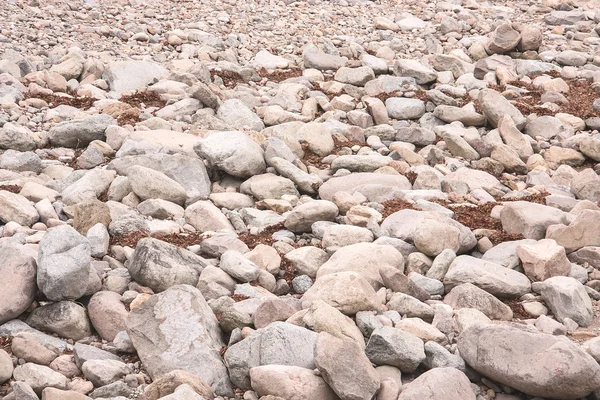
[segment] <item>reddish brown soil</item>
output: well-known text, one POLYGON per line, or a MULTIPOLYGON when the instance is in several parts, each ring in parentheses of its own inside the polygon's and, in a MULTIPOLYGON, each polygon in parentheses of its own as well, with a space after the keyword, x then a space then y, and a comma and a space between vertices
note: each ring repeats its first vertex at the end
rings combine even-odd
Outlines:
POLYGON ((517 300, 505 300, 504 303, 505 304, 510 307, 513 312, 513 320, 518 319, 516 320, 520 320, 531 319, 532 318, 524 309, 521 303, 517 300))
POLYGON ((210 73, 213 78, 216 76, 220 77, 223 81, 225 87, 229 88, 233 88, 239 84, 245 82, 240 75, 234 72, 229 71, 215 70, 211 70, 210 73))
POLYGON ((277 231, 285 229, 283 223, 279 223, 265 228, 265 229, 256 235, 252 235, 248 233, 244 233, 239 235, 238 239, 245 243, 250 249, 254 249, 258 244, 271 245, 276 241, 271 237, 277 231))
POLYGON ((166 102, 162 100, 158 94, 152 91, 139 91, 135 93, 130 95, 123 95, 119 100, 120 102, 128 104, 135 108, 145 108, 154 107, 161 108, 165 106, 166 102))
POLYGON ((260 68, 262 69, 257 70, 258 74, 263 78, 267 78, 271 81, 279 83, 288 79, 302 76, 303 71, 299 68, 295 68, 282 70, 278 69, 273 71, 268 71, 264 68, 260 68))
POLYGON ((54 108, 61 105, 66 105, 74 107, 82 110, 86 110, 92 107, 93 103, 98 100, 90 97, 74 97, 60 96, 52 94, 35 94, 37 95, 26 94, 24 98, 35 98, 44 100, 48 104, 50 108, 54 108))
POLYGON ((9 192, 18 194, 20 192, 21 188, 17 185, 0 185, 0 190, 8 191, 9 192))

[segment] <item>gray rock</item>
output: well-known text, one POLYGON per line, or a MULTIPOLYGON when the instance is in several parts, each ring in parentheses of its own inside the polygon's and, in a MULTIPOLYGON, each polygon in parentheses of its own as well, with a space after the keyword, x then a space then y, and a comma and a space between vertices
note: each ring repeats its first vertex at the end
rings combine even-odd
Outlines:
POLYGON ((513 313, 510 307, 506 305, 492 295, 485 291, 470 283, 465 283, 455 287, 444 297, 444 302, 449 305, 454 309, 467 308, 477 309, 491 319, 511 321, 513 317, 513 313))
POLYGON ((378 191, 383 195, 393 192, 395 190, 410 190, 412 186, 406 177, 402 175, 392 175, 373 173, 353 173, 353 174, 341 177, 335 177, 328 180, 319 188, 319 195, 321 199, 332 201, 333 197, 338 191, 342 191, 351 193, 362 192, 368 193, 367 190, 377 187, 378 191))
POLYGON ((7 122, 0 129, 0 149, 11 149, 19 151, 30 151, 36 149, 40 140, 40 138, 25 126, 7 122))
POLYGON ((523 129, 526 123, 526 119, 517 108, 510 103, 504 96, 492 89, 485 89, 480 91, 478 98, 483 114, 493 127, 497 127, 500 120, 504 115, 510 116, 518 129, 523 129))
POLYGON ((187 285, 176 285, 161 293, 153 296, 131 311, 127 321, 127 331, 145 368, 153 380, 171 371, 178 369, 185 370, 200 377, 220 395, 227 396, 233 395, 227 371, 220 355, 220 351, 224 344, 218 321, 199 290, 187 285))
POLYGON ((338 208, 334 203, 324 200, 314 200, 302 204, 293 209, 287 216, 285 220, 284 225, 287 229, 293 232, 309 232, 313 223, 319 221, 332 221, 338 214, 338 208))
POLYGON ((61 301, 35 308, 26 320, 27 324, 36 329, 55 333, 61 337, 71 339, 76 341, 92 335, 92 328, 87 316, 85 307, 71 301, 61 301))
POLYGON ((122 361, 113 360, 107 359, 109 360, 89 360, 82 364, 82 371, 85 377, 94 384, 95 387, 101 387, 112 383, 122 378, 126 375, 131 372, 130 368, 122 361))
POLYGON ((172 202, 181 205, 185 203, 187 195, 184 187, 174 180, 162 173, 149 168, 143 167, 135 164, 128 169, 128 176, 131 187, 133 191, 141 200, 156 199, 160 199, 172 202))
POLYGON ((37 290, 36 279, 37 264, 34 258, 26 252, 24 246, 15 243, 5 242, 0 247, 0 275, 2 278, 0 281, 0 325, 19 316, 30 306, 34 299, 37 290))
POLYGON ((557 276, 544 280, 541 292, 542 298, 546 303, 556 318, 562 322, 567 318, 569 318, 581 326, 586 327, 592 323, 593 317, 592 302, 586 291, 584 286, 574 278, 562 276, 557 276))
POLYGON ((546 231, 547 227, 553 224, 560 224, 566 222, 566 214, 561 210, 548 206, 522 201, 515 201, 508 204, 503 207, 500 213, 500 219, 504 230, 510 234, 520 234, 529 239, 543 239, 546 235, 546 231))
POLYGON ((338 69, 334 77, 335 80, 340 82, 345 83, 356 86, 363 86, 369 81, 375 79, 375 75, 372 69, 367 66, 362 66, 364 67, 352 68, 342 67, 338 69))
POLYGON ((398 76, 409 77, 415 78, 416 82, 421 85, 433 82, 437 79, 437 74, 434 70, 429 67, 422 64, 418 60, 404 59, 399 59, 394 64, 394 74, 398 76))
POLYGON ((422 100, 407 98, 399 98, 393 97, 386 100, 385 103, 388 114, 391 118, 402 120, 409 119, 419 119, 425 112, 425 104, 422 100))
POLYGON ((377 365, 392 365, 398 367, 402 372, 409 373, 414 372, 416 369, 425 359, 424 345, 422 340, 411 334, 400 329, 389 327, 381 327, 372 332, 366 347, 366 354, 370 361, 377 365))
POLYGON ((73 353, 75 362, 78 368, 81 368, 84 363, 90 360, 110 360, 123 361, 121 358, 114 354, 96 347, 80 343, 76 343, 73 349, 73 353))
POLYGON ((104 140, 105 136, 105 132, 108 126, 116 124, 116 121, 111 117, 105 114, 100 114, 80 119, 76 119, 59 123, 53 126, 50 130, 48 136, 51 144, 58 147, 82 148, 86 146, 91 142, 95 140, 104 140))
POLYGON ((89 241, 78 233, 71 227, 64 225, 55 228, 46 233, 40 242, 39 247, 37 282, 38 287, 48 299, 56 301, 78 299, 86 293, 87 285, 81 283, 88 282, 90 274, 91 251, 89 241))
POLYGON ((424 366, 430 369, 437 368, 444 368, 448 367, 455 368, 461 371, 465 372, 465 362, 459 355, 455 355, 449 352, 445 347, 434 341, 427 341, 424 346, 426 357, 425 361, 423 363, 424 366))
POLYGON ((18 152, 20 151, 10 150, 6 150, 0 157, 0 168, 17 172, 25 172, 30 171, 38 174, 41 172, 42 166, 41 160, 39 156, 32 152, 18 152))
POLYGON ((13 375, 16 381, 22 381, 26 383, 34 390, 36 394, 40 395, 43 389, 47 387, 51 387, 61 389, 67 389, 68 379, 60 373, 54 371, 48 367, 31 363, 25 363, 27 364, 20 365, 15 368, 13 375))
POLYGON ((116 95, 120 95, 124 92, 140 89, 150 85, 161 77, 168 74, 168 70, 164 67, 158 64, 146 61, 130 60, 110 63, 105 70, 102 78, 106 80, 110 87, 111 91, 115 92, 116 95))
POLYGON ((269 397, 269 395, 292 400, 309 400, 313 399, 332 400, 337 400, 338 398, 324 380, 313 371, 308 369, 294 366, 274 365, 266 365, 251 368, 250 373, 252 388, 259 396, 269 397))
POLYGON ((235 99, 228 99, 219 107, 216 116, 224 122, 236 129, 241 129, 259 131, 265 128, 264 124, 260 117, 247 107, 241 100, 235 99))
POLYGON ((311 46, 306 48, 303 52, 303 59, 305 68, 312 68, 324 71, 327 70, 336 70, 342 67, 346 64, 347 60, 346 58, 341 57, 325 53, 320 51, 314 46, 311 46))
POLYGON ((186 284, 196 286, 202 269, 207 265, 205 260, 190 251, 162 241, 152 238, 145 238, 139 241, 127 267, 133 279, 145 286, 149 287, 155 291, 161 292, 175 285, 186 284))
POLYGON ((250 370, 254 367, 265 365, 288 365, 311 369, 315 369, 315 363, 313 351, 317 338, 317 333, 298 326, 282 322, 273 322, 268 326, 251 333, 247 338, 229 347, 225 353, 224 358, 232 383, 238 388, 250 388, 250 370))
POLYGON ((4 190, 0 190, 0 221, 7 223, 12 221, 24 226, 30 226, 39 220, 39 215, 37 211, 26 198, 18 194, 10 192, 4 190))
POLYGON ((521 39, 520 33, 513 28, 511 23, 504 23, 499 26, 493 31, 489 40, 486 45, 486 50, 489 54, 506 53, 516 48, 521 39))
POLYGON ((340 398, 346 400, 357 400, 373 398, 380 386, 379 377, 375 369, 361 348, 352 340, 338 338, 325 332, 321 332, 317 339, 314 350, 316 366, 323 378, 340 398))
POLYGON ((248 282, 256 280, 258 278, 260 270, 258 266, 238 252, 234 250, 229 250, 221 255, 220 264, 221 269, 234 278, 243 282, 248 282))
POLYGON ((241 132, 233 131, 235 132, 220 132, 214 133, 207 138, 200 141, 194 148, 195 152, 202 158, 207 159, 211 166, 234 176, 244 178, 259 174, 265 171, 266 165, 264 159, 264 153, 261 147, 245 134, 241 132))
POLYGON ((8 353, 0 348, 0 383, 3 384, 11 378, 13 373, 13 364, 12 359, 8 353))
POLYGON ((488 378, 533 396, 552 398, 574 399, 584 397, 600 386, 600 367, 596 361, 570 340, 564 340, 556 336, 540 334, 525 327, 513 325, 476 324, 467 329, 459 336, 458 347, 461 355, 469 366, 488 378), (560 375, 553 372, 557 365, 563 365, 560 375))

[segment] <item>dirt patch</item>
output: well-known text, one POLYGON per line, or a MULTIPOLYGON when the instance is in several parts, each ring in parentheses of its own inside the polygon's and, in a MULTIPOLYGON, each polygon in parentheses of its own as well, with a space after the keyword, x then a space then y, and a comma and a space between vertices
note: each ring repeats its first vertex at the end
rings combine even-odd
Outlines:
POLYGON ((258 75, 263 78, 267 78, 269 80, 274 82, 279 83, 288 79, 293 78, 302 77, 303 72, 300 68, 284 69, 285 70, 278 69, 273 71, 269 71, 264 68, 260 68, 262 69, 257 70, 258 75))
POLYGON ((135 108, 148 108, 152 107, 163 108, 166 104, 166 102, 162 100, 158 94, 152 91, 139 91, 135 93, 128 95, 122 95, 119 100, 120 102, 128 104, 135 108))
POLYGON ((18 185, 0 185, 0 190, 2 190, 17 194, 20 193, 21 189, 18 185))
POLYGON ((409 181, 412 184, 410 185, 414 185, 415 182, 418 176, 418 175, 416 172, 412 171, 407 171, 404 175, 409 181))
MULTIPOLYGON (((331 165, 322 163, 322 157, 312 152, 309 148, 307 142, 301 142, 301 145, 304 152, 303 158, 301 159, 305 165, 314 167, 320 169, 329 169, 331 165)), ((331 153, 338 156, 343 148, 350 148, 356 145, 361 146, 366 146, 366 143, 359 141, 353 140, 343 139, 337 136, 333 136, 334 143, 334 147, 331 153)))
POLYGON ((402 97, 403 91, 399 90, 388 93, 382 93, 371 97, 374 97, 380 100, 385 103, 386 100, 390 98, 401 97, 402 97))
POLYGON ((236 73, 231 71, 215 70, 210 70, 210 74, 214 81, 214 77, 218 77, 222 79, 224 86, 231 89, 238 85, 240 83, 245 83, 245 82, 240 75, 236 73))
POLYGON ((514 319, 523 320, 530 319, 532 318, 524 309, 521 303, 517 300, 505 300, 503 303, 510 307, 513 312, 513 321, 514 319))
POLYGON ((54 108, 58 106, 63 105, 71 106, 77 108, 81 110, 86 110, 92 107, 93 103, 97 101, 97 99, 90 97, 61 96, 53 94, 35 94, 35 95, 26 93, 25 96, 26 99, 30 98, 34 98, 43 100, 47 103, 50 108, 54 108))
POLYGON ((239 235, 238 239, 245 243, 250 249, 254 249, 257 245, 261 244, 270 246, 276 241, 271 237, 275 232, 286 229, 283 224, 283 222, 277 224, 269 226, 264 229, 259 233, 255 235, 248 233, 243 233, 239 235))
POLYGON ((398 211, 405 210, 405 209, 416 210, 413 206, 413 204, 405 200, 401 199, 394 199, 383 202, 382 205, 384 206, 384 210, 382 211, 382 215, 384 219, 394 213, 398 211))

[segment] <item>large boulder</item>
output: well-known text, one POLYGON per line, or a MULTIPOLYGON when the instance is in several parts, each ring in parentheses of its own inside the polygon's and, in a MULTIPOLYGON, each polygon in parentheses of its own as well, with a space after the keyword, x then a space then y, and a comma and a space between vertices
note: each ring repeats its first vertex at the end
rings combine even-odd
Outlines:
POLYGON ((39 220, 39 214, 33 205, 29 201, 28 199, 20 195, 4 190, 0 190, 0 222, 8 223, 12 221, 24 226, 30 226, 39 220))
POLYGON ((161 292, 175 285, 184 284, 196 286, 201 272, 207 264, 203 258, 187 250, 157 239, 151 238, 145 238, 139 241, 131 259, 127 266, 132 278, 139 283, 152 289, 157 292, 161 292))
POLYGON ((251 388, 250 370, 255 367, 266 365, 286 365, 312 369, 316 368, 313 351, 317 338, 317 333, 298 326, 283 322, 274 322, 266 327, 253 332, 245 339, 229 347, 225 353, 224 358, 231 380, 235 386, 244 389, 251 388))
POLYGON ((105 132, 108 127, 117 123, 111 116, 104 114, 100 114, 84 118, 61 122, 53 126, 48 133, 48 138, 51 144, 57 147, 83 148, 91 142, 95 140, 104 140, 105 136, 105 132))
POLYGON ((55 228, 46 233, 40 242, 39 249, 37 279, 37 284, 42 293, 49 299, 54 301, 78 299, 86 294, 90 275, 91 255, 91 250, 89 241, 68 225, 64 225, 55 228))
POLYGON ((217 132, 200 141, 194 148, 195 152, 202 158, 207 160, 211 166, 236 177, 247 178, 264 172, 266 166, 263 149, 248 136, 245 133, 236 131, 230 131, 226 132, 217 132))
POLYGON ((140 89, 150 85, 161 77, 168 74, 168 70, 159 64, 147 61, 130 60, 110 63, 104 71, 103 77, 109 85, 112 92, 115 92, 116 95, 120 95, 124 92, 140 89))
POLYGON ((558 321, 562 322, 565 318, 569 318, 581 326, 586 327, 592 323, 594 315, 592 307, 592 302, 584 286, 574 278, 563 276, 558 276, 547 279, 543 283, 541 293, 542 297, 558 321))
POLYGON ((538 240, 545 238, 547 226, 564 223, 567 221, 567 214, 559 209, 540 204, 523 201, 515 201, 505 205, 500 212, 500 220, 505 231, 510 234, 522 234, 525 238, 538 240))
POLYGON ((516 249, 518 255, 522 262, 525 273, 532 281, 542 281, 553 276, 567 276, 571 271, 571 264, 566 255, 564 247, 560 246, 553 239, 543 239, 534 244, 526 245, 519 245, 516 249))
POLYGON ((198 289, 188 285, 176 285, 161 293, 152 296, 130 312, 127 321, 127 331, 146 370, 153 380, 174 370, 184 370, 198 376, 213 388, 218 395, 234 396, 226 369, 220 354, 221 349, 225 345, 217 319, 198 289))
POLYGON ((519 297, 531 291, 531 285, 529 280, 525 275, 518 272, 493 263, 465 255, 456 258, 451 264, 447 273, 444 278, 444 284, 447 292, 457 286, 466 283, 470 283, 482 289, 495 296, 505 298, 514 298, 519 297))
POLYGON ((22 245, 9 242, 0 245, 0 276, 3 276, 0 280, 0 325, 21 315, 31 304, 35 298, 37 289, 36 280, 37 265, 35 260, 30 253, 28 253, 22 245))
POLYGON ((181 205, 185 203, 187 194, 185 188, 180 184, 163 173, 150 168, 143 167, 136 164, 128 169, 128 177, 133 191, 141 200, 156 199, 160 199, 172 202, 181 205))
POLYGON ((317 273, 317 279, 325 275, 346 271, 353 271, 360 274, 372 285, 375 290, 379 290, 384 284, 379 271, 387 267, 392 267, 402 272, 404 271, 404 259, 401 253, 393 247, 388 245, 379 245, 371 243, 359 243, 340 248, 320 267, 317 273))
POLYGON ((374 173, 355 173, 344 176, 331 178, 321 185, 319 189, 319 195, 321 199, 332 201, 334 195, 338 192, 360 193, 369 191, 376 187, 381 192, 391 193, 396 190, 410 190, 412 186, 406 177, 402 175, 393 175, 374 173))
POLYGON ((547 238, 555 240, 557 244, 564 247, 567 253, 569 253, 587 246, 600 246, 600 211, 591 210, 584 210, 568 225, 552 225, 547 228, 547 238))
POLYGON ((501 118, 506 115, 510 116, 513 120, 517 128, 521 130, 525 127, 526 120, 522 113, 501 94, 493 89, 484 89, 479 92, 478 98, 483 114, 493 127, 497 127, 501 118))
POLYGON ((458 340, 458 348, 466 363, 484 376, 530 395, 547 398, 576 399, 584 397, 600 386, 600 367, 595 360, 576 344, 562 337, 537 333, 529 328, 517 325, 491 324, 475 324, 463 331, 458 340))

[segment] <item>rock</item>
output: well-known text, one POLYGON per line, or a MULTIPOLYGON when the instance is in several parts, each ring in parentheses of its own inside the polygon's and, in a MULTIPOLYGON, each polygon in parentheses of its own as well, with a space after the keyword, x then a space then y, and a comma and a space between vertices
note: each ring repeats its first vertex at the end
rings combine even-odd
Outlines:
POLYGON ((103 339, 112 342, 118 333, 126 329, 126 320, 129 313, 121 301, 121 297, 118 293, 107 291, 101 291, 94 294, 91 298, 88 304, 88 313, 91 321, 95 329, 103 339))
POLYGON ((198 282, 198 280, 203 268, 207 265, 204 259, 187 250, 165 242, 152 238, 145 238, 139 241, 127 267, 133 279, 143 285, 149 287, 155 291, 160 292, 164 291, 175 285, 185 284, 195 286, 198 282))
POLYGON ((571 270, 571 264, 566 255, 564 248, 551 239, 542 239, 535 244, 527 245, 519 245, 516 249, 518 255, 522 262, 525 273, 532 281, 543 281, 553 276, 567 276, 571 270))
POLYGON ((39 215, 37 211, 26 198, 18 194, 12 193, 5 190, 0 190, 0 221, 6 223, 13 221, 23 226, 30 226, 37 222, 39 218, 39 215))
POLYGON ((470 327, 461 334, 458 341, 458 348, 465 361, 476 371, 493 380, 533 396, 552 398, 576 399, 585 396, 600 385, 600 368, 593 358, 587 354, 578 346, 570 341, 555 336, 535 333, 527 329, 512 325, 477 324, 470 327), (562 365, 561 372, 558 376, 553 372, 557 365, 562 365))
POLYGON ((232 383, 239 388, 250 388, 250 370, 255 367, 266 365, 287 365, 311 369, 315 369, 315 361, 313 351, 317 337, 316 333, 298 326, 282 322, 274 322, 265 328, 254 331, 245 339, 229 347, 225 353, 224 358, 232 383))
POLYGON ((312 68, 323 71, 330 70, 336 70, 342 67, 346 64, 347 59, 337 56, 325 53, 320 51, 314 46, 308 46, 303 52, 303 59, 305 68, 312 68))
POLYGON ((221 269, 237 280, 244 282, 248 282, 256 280, 258 278, 260 270, 258 266, 238 252, 234 250, 229 250, 221 255, 220 264, 221 269))
POLYGON ((341 177, 335 177, 328 180, 319 188, 319 195, 321 199, 327 200, 331 201, 336 193, 342 191, 352 193, 360 193, 365 192, 376 185, 380 192, 384 192, 389 193, 395 190, 410 190, 412 186, 406 177, 402 175, 392 175, 373 173, 353 173, 353 174, 341 177))
MULTIPOLYGON (((0 281, 0 325, 12 319, 16 318, 29 308, 35 298, 37 289, 36 280, 37 265, 35 259, 25 251, 24 246, 7 242, 0 245, 0 274, 3 278, 0 281)), ((2 379, 0 376, 0 383, 2 379)))
POLYGON ((310 276, 315 278, 319 268, 330 258, 326 252, 319 248, 311 246, 305 246, 293 250, 285 254, 285 259, 292 263, 293 267, 298 273, 310 276))
POLYGON ((363 86, 369 81, 375 79, 375 75, 373 71, 370 67, 364 66, 362 67, 354 68, 342 67, 338 69, 334 77, 335 80, 340 82, 345 83, 356 86, 363 86))
POLYGON ((216 394, 232 397, 232 391, 227 371, 219 353, 224 344, 216 317, 198 290, 188 285, 177 285, 149 298, 130 312, 127 321, 127 331, 145 368, 154 380, 174 370, 184 370, 198 376, 213 388, 216 394))
POLYGON ((485 261, 469 256, 464 255, 456 258, 452 263, 444 279, 444 283, 447 292, 459 285, 465 283, 470 283, 482 289, 495 296, 505 298, 515 298, 530 292, 531 286, 528 278, 524 275, 516 271, 508 269, 494 263, 485 261))
POLYGON ((428 305, 407 294, 401 293, 394 293, 391 297, 386 306, 390 309, 398 312, 407 317, 415 317, 430 321, 434 318, 434 310, 428 305))
POLYGON ((579 142, 579 150, 586 156, 590 158, 595 161, 600 161, 600 140, 592 137, 583 137, 579 142))
POLYGON ((40 141, 39 137, 25 126, 7 122, 3 126, 0 130, 0 149, 11 149, 23 152, 31 151, 37 148, 40 141))
POLYGON ((597 222, 600 221, 600 211, 590 210, 583 210, 568 226, 562 225, 551 225, 547 232, 547 238, 555 240, 557 244, 564 247, 567 253, 580 249, 586 246, 600 246, 600 236, 598 233, 597 222))
POLYGON ((424 219, 415 231, 413 239, 415 245, 419 251, 429 256, 435 257, 448 248, 456 253, 460 248, 460 230, 453 226, 431 219, 424 219))
POLYGON ((89 229, 97 224, 101 224, 108 227, 111 221, 110 209, 106 204, 94 198, 90 198, 74 205, 74 218, 73 227, 82 235, 87 235, 89 229))
POLYGON ((384 282, 381 276, 381 271, 389 267, 396 269, 402 273, 404 270, 404 259, 401 253, 392 247, 387 245, 377 245, 370 243, 359 243, 343 247, 336 251, 319 269, 316 275, 317 279, 326 275, 340 272, 351 271, 356 272, 366 279, 373 287, 375 290, 379 290, 383 285, 384 282))
POLYGON ((477 309, 491 319, 511 321, 513 317, 513 313, 510 307, 506 305, 492 295, 485 291, 470 283, 465 283, 455 287, 448 293, 444 299, 444 303, 450 305, 453 309, 470 308, 477 309))
POLYGON ((521 234, 526 238, 539 240, 545 237, 547 227, 553 224, 560 224, 565 222, 566 216, 564 212, 558 209, 544 205, 521 201, 515 201, 508 204, 503 207, 500 213, 500 219, 504 230, 510 234, 521 234))
POLYGON ((377 299, 377 294, 367 280, 359 274, 355 272, 348 271, 325 275, 315 281, 315 284, 302 296, 302 304, 303 308, 308 308, 315 300, 322 300, 333 306, 346 315, 353 315, 360 311, 369 310, 377 310, 381 308, 381 302, 377 299))
POLYGON ((26 320, 27 324, 34 328, 55 333, 61 337, 71 339, 76 341, 92 335, 92 329, 86 314, 86 309, 82 306, 71 301, 61 301, 35 308, 26 320))
POLYGON ((466 370, 464 361, 459 355, 455 355, 451 353, 443 346, 433 341, 427 341, 424 346, 426 355, 426 359, 423 363, 424 366, 430 369, 452 367, 464 372, 466 370))
POLYGON ((269 173, 266 174, 256 175, 244 181, 240 187, 240 192, 253 196, 258 200, 271 199, 281 199, 284 195, 299 196, 298 190, 296 188, 292 180, 269 173))
POLYGON ((252 388, 259 396, 278 396, 285 399, 294 400, 309 400, 313 399, 334 400, 339 399, 336 395, 324 380, 313 371, 305 368, 293 366, 279 365, 256 366, 250 370, 252 388))
POLYGON ((265 125, 258 115, 253 112, 240 100, 236 99, 229 99, 224 101, 218 109, 216 116, 221 120, 234 128, 234 129, 259 131, 264 129, 265 125))
POLYGON ((562 322, 567 318, 569 318, 581 326, 586 327, 590 325, 593 319, 592 302, 584 287, 580 282, 573 278, 564 276, 555 276, 544 281, 541 292, 542 298, 546 303, 556 318, 562 322))
POLYGON ((227 217, 210 201, 197 201, 186 208, 184 215, 187 222, 200 232, 213 231, 218 231, 222 230, 227 231, 234 231, 234 229, 227 217))
POLYGON ((400 120, 413 119, 419 119, 425 112, 425 104, 422 100, 406 98, 397 98, 393 97, 386 100, 385 103, 389 117, 400 120))
POLYGON ((377 365, 391 365, 395 366, 405 373, 414 372, 421 362, 425 360, 424 344, 422 340, 411 334, 400 329, 389 327, 382 327, 374 330, 368 341, 366 349, 366 354, 370 361, 377 365))
POLYGON ((185 385, 191 387, 193 391, 202 396, 206 399, 210 400, 214 399, 214 393, 210 386, 197 376, 190 373, 184 370, 174 370, 157 379, 145 388, 143 396, 148 400, 157 400, 173 393, 180 386, 185 385))
POLYGON ((116 121, 108 115, 104 114, 100 114, 80 119, 75 119, 59 123, 53 126, 48 133, 48 139, 52 145, 59 147, 81 148, 86 146, 91 142, 95 140, 104 140, 106 129, 111 125, 115 125, 116 121))
POLYGON ((0 349, 0 383, 4 384, 7 381, 12 377, 13 373, 13 363, 11 358, 9 354, 4 350, 0 349))
POLYGON ((400 292, 415 298, 421 301, 425 301, 430 299, 430 294, 410 279, 400 270, 393 267, 386 267, 379 270, 383 282, 383 286, 395 292, 400 292))
POLYGON ((360 348, 365 348, 365 342, 362 334, 352 319, 344 315, 334 307, 320 300, 313 302, 302 319, 308 328, 316 332, 326 332, 340 339, 350 339, 356 342, 360 348))
POLYGON ((107 351, 98 348, 93 346, 87 345, 80 343, 76 343, 73 348, 73 353, 75 362, 78 368, 81 368, 84 363, 90 360, 110 360, 123 361, 121 358, 107 351))
POLYGON ((521 35, 513 28, 511 23, 504 23, 495 29, 486 45, 486 51, 490 54, 494 54, 498 53, 501 54, 509 52, 517 47, 521 39, 521 35))
POLYGON ((233 176, 244 178, 263 173, 266 167, 262 148, 245 134, 241 132, 217 132, 200 141, 194 148, 195 152, 202 158, 206 159, 212 167, 217 168, 233 176))
POLYGON ((73 390, 68 390, 66 391, 54 388, 47 387, 42 392, 42 399, 47 400, 87 400, 91 399, 91 398, 83 394, 73 390))
POLYGON ((113 171, 98 169, 94 169, 85 173, 85 175, 63 190, 61 194, 63 201, 66 205, 73 205, 91 199, 96 199, 106 192, 117 174, 113 171))
POLYGON ((160 199, 172 202, 181 205, 185 203, 187 197, 185 188, 177 182, 160 172, 142 166, 134 165, 128 169, 128 177, 133 191, 141 200, 156 199, 160 199))
POLYGON ((394 74, 398 76, 410 77, 415 78, 416 82, 421 85, 426 84, 433 82, 437 79, 437 73, 432 69, 422 64, 418 61, 409 59, 400 59, 395 62, 394 67, 394 74))
POLYGON ((125 92, 141 89, 149 85, 163 76, 168 74, 168 70, 162 66, 158 64, 146 61, 130 60, 125 61, 112 62, 104 71, 103 77, 109 85, 111 90, 118 96, 125 92))
POLYGON ((419 399, 428 400, 442 399, 455 400, 472 400, 477 398, 468 378, 464 373, 454 368, 435 368, 426 372, 406 386, 403 389, 398 400, 415 400, 419 399))
POLYGON ((566 129, 562 121, 555 117, 549 116, 541 116, 536 118, 527 124, 525 128, 525 133, 533 138, 538 137, 543 137, 547 139, 551 139, 555 137, 566 129))
POLYGON ((46 233, 40 242, 39 247, 37 282, 38 287, 48 299, 56 301, 72 299, 78 299, 86 293, 87 285, 82 285, 81 282, 88 282, 90 274, 91 251, 89 242, 72 228, 66 225, 57 227, 46 233))
POLYGON ((527 27, 521 31, 521 40, 518 46, 519 50, 523 52, 528 51, 537 51, 541 47, 543 40, 542 32, 540 29, 532 27, 527 27))
POLYGON ((124 362, 113 360, 88 360, 82 366, 82 371, 85 377, 94 384, 95 387, 103 387, 120 379, 132 371, 130 369, 124 362))
POLYGON ((48 367, 31 363, 26 363, 16 367, 13 373, 13 376, 16 381, 22 381, 26 383, 39 395, 40 395, 43 389, 47 387, 51 387, 61 389, 66 389, 68 381, 66 377, 59 373, 54 371, 48 367))
POLYGON ((319 335, 315 344, 315 364, 325 381, 342 400, 356 400, 372 398, 379 389, 380 385, 378 374, 365 354, 355 341, 340 339, 322 331, 319 335))
POLYGON ((501 118, 506 115, 511 117, 518 130, 525 128, 526 121, 521 112, 508 101, 504 96, 492 89, 484 89, 479 92, 478 98, 483 114, 493 127, 497 127, 501 118))
POLYGON ((293 232, 310 232, 313 223, 319 221, 332 221, 338 214, 338 208, 334 203, 324 200, 317 200, 313 201, 309 201, 298 206, 291 211, 287 216, 284 223, 285 227, 293 232))

